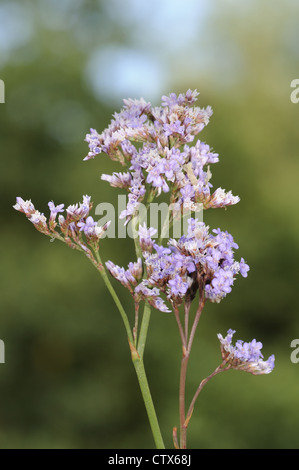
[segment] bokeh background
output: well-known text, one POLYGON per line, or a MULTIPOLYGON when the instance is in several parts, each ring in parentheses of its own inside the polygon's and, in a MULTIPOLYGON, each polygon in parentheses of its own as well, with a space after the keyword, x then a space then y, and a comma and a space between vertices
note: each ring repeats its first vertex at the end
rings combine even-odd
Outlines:
MULTIPOLYGON (((159 106, 161 95, 195 88, 201 91, 198 106, 211 105, 215 111, 210 123, 200 136, 220 154, 220 161, 213 169, 213 183, 241 196, 241 203, 226 210, 207 211, 205 223, 231 231, 240 247, 240 253, 252 267, 248 279, 237 279, 232 293, 218 305, 207 304, 196 338, 188 375, 188 394, 194 392, 199 382, 219 364, 220 356, 217 332, 225 334, 228 328, 237 329, 237 337, 248 341, 255 337, 263 342, 265 356, 276 353, 276 367, 272 375, 257 377, 236 370, 218 376, 204 389, 196 406, 189 428, 189 448, 298 448, 299 408, 299 365, 291 362, 291 340, 299 338, 298 295, 299 220, 298 213, 299 139, 298 128, 299 106, 290 101, 291 81, 299 77, 299 3, 295 0, 260 1, 218 0, 98 0, 0 0, 0 77, 5 83, 5 104, 0 104, 1 178, 1 292, 0 337, 5 342, 6 364, 0 364, 0 448, 150 448, 154 445, 130 356, 125 333, 120 317, 99 276, 84 256, 39 234, 23 215, 12 210, 16 195, 31 200, 39 210, 46 213, 48 200, 68 205, 81 200, 83 194, 90 194, 95 202, 110 201, 116 204, 118 191, 99 179, 100 175, 117 169, 105 155, 88 162, 82 161, 87 152, 85 136, 91 126, 100 132, 109 124, 112 113, 120 109, 123 97, 144 98, 159 106)), ((153 311, 145 356, 146 368, 166 445, 172 449, 172 427, 179 424, 178 397, 180 346, 176 324, 172 316, 153 311)), ((131 240, 106 240, 102 243, 102 257, 125 266, 132 258, 131 240)), ((114 284, 125 307, 132 310, 131 299, 122 286, 114 284)))

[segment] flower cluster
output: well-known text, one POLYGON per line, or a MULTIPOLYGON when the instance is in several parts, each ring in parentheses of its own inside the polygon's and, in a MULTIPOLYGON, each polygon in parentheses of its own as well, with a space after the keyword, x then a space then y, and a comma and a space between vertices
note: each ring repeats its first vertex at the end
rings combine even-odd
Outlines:
POLYGON ((109 222, 100 228, 91 216, 89 215, 92 205, 90 196, 83 196, 83 202, 68 206, 65 211, 66 215, 61 215, 64 211, 64 204, 55 205, 51 200, 48 204, 50 211, 49 221, 43 214, 36 210, 31 200, 24 201, 21 197, 16 197, 16 203, 13 207, 18 211, 24 213, 30 222, 32 222, 36 229, 45 235, 50 236, 53 241, 56 238, 64 242, 72 248, 82 251, 91 259, 95 262, 92 252, 90 248, 96 251, 98 250, 99 241, 103 236, 109 225, 109 222), (57 222, 57 214, 59 214, 57 222))
POLYGON ((177 241, 170 238, 167 249, 154 244, 155 254, 144 253, 146 265, 150 283, 158 287, 174 302, 180 302, 184 297, 193 298, 197 289, 204 290, 206 298, 213 302, 219 302, 231 291, 235 277, 239 273, 246 278, 249 267, 242 258, 240 262, 234 260, 234 249, 238 249, 238 245, 234 241, 232 236, 227 232, 223 232, 219 229, 213 230, 213 234, 209 233, 209 227, 203 223, 191 218, 187 221, 189 225, 187 236, 183 236, 177 241))
MULTIPOLYGON (((172 304, 180 305, 184 299, 193 299, 197 290, 204 290, 206 298, 213 302, 219 302, 231 291, 236 276, 239 272, 245 278, 249 268, 242 257, 240 262, 234 260, 234 249, 238 249, 238 245, 234 241, 233 237, 227 232, 223 232, 219 229, 213 230, 213 234, 209 233, 209 228, 203 223, 191 218, 188 222, 188 231, 187 236, 183 236, 177 241, 171 238, 168 242, 168 247, 164 247, 157 244, 152 240, 155 230, 151 228, 147 229, 144 224, 139 230, 140 243, 145 261, 147 277, 135 289, 135 293, 142 293, 144 298, 151 298, 152 305, 162 311, 169 311, 160 297, 160 292, 164 293, 172 304), (155 302, 152 301, 154 291, 155 302)), ((124 268, 111 269, 112 263, 109 261, 107 266, 111 274, 129 289, 129 283, 123 280, 124 268)))
POLYGON ((221 334, 218 334, 218 338, 220 342, 222 358, 226 365, 228 365, 234 369, 241 370, 252 373, 253 375, 270 374, 274 368, 275 356, 271 355, 266 361, 263 360, 263 356, 261 352, 262 347, 262 343, 258 342, 254 339, 249 343, 238 340, 234 347, 232 344, 232 338, 235 332, 236 331, 229 329, 227 335, 224 339, 221 334))
POLYGON ((157 288, 152 286, 147 280, 143 280, 135 289, 134 295, 135 301, 139 302, 140 300, 144 300, 148 302, 152 306, 156 309, 162 312, 172 312, 165 304, 163 300, 160 296, 160 290, 157 288))
POLYGON ((106 266, 112 276, 118 280, 124 286, 129 289, 132 294, 134 292, 134 288, 137 284, 140 279, 141 279, 143 270, 142 267, 142 261, 139 257, 136 263, 130 262, 127 270, 116 265, 110 261, 106 262, 106 266))
POLYGON ((239 196, 233 196, 231 192, 226 193, 222 188, 218 188, 211 194, 211 174, 209 165, 219 161, 218 154, 213 152, 207 144, 198 140, 192 148, 188 145, 208 123, 213 110, 209 107, 205 109, 194 106, 199 92, 189 90, 184 94, 164 96, 160 107, 153 107, 143 99, 137 100, 124 100, 124 107, 119 113, 115 113, 109 126, 100 134, 93 128, 86 137, 89 147, 89 152, 85 160, 92 158, 102 152, 108 154, 111 159, 119 162, 129 170, 123 173, 119 172, 112 175, 102 175, 102 179, 107 181, 114 187, 125 188, 128 192, 128 203, 125 211, 120 216, 127 221, 137 213, 139 205, 144 198, 147 186, 153 195, 159 195, 163 192, 171 192, 171 203, 178 203, 183 207, 194 209, 196 203, 202 203, 204 208, 215 208, 236 204, 239 200, 239 196), (134 142, 140 143, 138 149, 134 146, 134 142))

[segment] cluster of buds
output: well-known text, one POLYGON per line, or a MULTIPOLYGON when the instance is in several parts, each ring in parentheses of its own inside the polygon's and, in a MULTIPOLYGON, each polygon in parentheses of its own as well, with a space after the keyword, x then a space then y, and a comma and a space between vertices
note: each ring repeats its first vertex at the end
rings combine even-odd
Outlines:
POLYGON ((116 265, 111 261, 106 262, 106 266, 111 275, 121 283, 124 287, 128 288, 132 295, 134 293, 134 289, 137 285, 138 281, 141 279, 143 270, 142 266, 142 262, 141 258, 138 258, 137 262, 130 262, 126 271, 123 267, 116 265))
POLYGON ((83 251, 86 255, 96 266, 100 267, 94 255, 98 251, 100 238, 103 238, 110 224, 110 221, 100 228, 91 216, 89 215, 92 205, 90 196, 83 196, 83 202, 68 206, 65 211, 66 215, 61 215, 64 211, 64 204, 55 205, 51 200, 48 204, 50 212, 49 221, 43 214, 36 210, 31 200, 24 201, 21 197, 16 197, 16 203, 13 208, 25 214, 28 219, 38 231, 50 237, 51 240, 58 239, 64 242, 73 249, 83 251))

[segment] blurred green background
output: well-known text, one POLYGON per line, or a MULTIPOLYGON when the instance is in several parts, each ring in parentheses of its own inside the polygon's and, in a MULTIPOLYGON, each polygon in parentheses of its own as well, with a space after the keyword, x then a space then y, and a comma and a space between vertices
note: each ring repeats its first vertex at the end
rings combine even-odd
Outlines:
MULTIPOLYGON (((298 129, 299 106, 290 101, 290 82, 299 76, 299 4, 294 0, 263 1, 213 0, 112 0, 106 1, 70 0, 0 1, 0 77, 5 83, 5 104, 0 104, 1 180, 1 298, 0 337, 5 343, 6 363, 0 365, 0 448, 150 448, 154 445, 131 361, 125 333, 120 317, 99 276, 85 257, 57 241, 53 243, 39 234, 23 215, 12 210, 16 195, 31 200, 39 210, 48 214, 48 200, 68 205, 81 200, 83 194, 90 194, 96 204, 105 201, 116 202, 118 192, 100 179, 100 175, 117 169, 105 155, 88 162, 82 161, 88 149, 84 139, 91 126, 100 132, 109 124, 112 113, 122 107, 122 98, 141 96, 159 106, 161 95, 196 88, 200 91, 198 106, 211 105, 215 111, 210 123, 200 136, 220 154, 220 162, 213 167, 213 183, 239 195, 242 202, 226 210, 205 212, 205 223, 231 231, 240 247, 239 252, 252 267, 248 278, 237 280, 232 293, 218 305, 207 304, 195 341, 188 376, 188 393, 191 397, 199 382, 219 364, 220 356, 217 332, 225 333, 229 327, 237 330, 236 337, 248 341, 255 337, 263 342, 265 358, 275 353, 277 365, 271 375, 258 377, 234 371, 215 377, 202 392, 190 423, 188 440, 190 448, 298 448, 299 408, 299 365, 290 361, 292 339, 299 338, 298 293, 299 222, 298 213, 299 138, 298 129)), ((172 427, 178 424, 178 387, 181 350, 176 324, 172 316, 153 310, 145 357, 146 368, 166 445, 172 449, 172 427)), ((124 266, 132 259, 131 241, 106 239, 102 244, 102 257, 124 266)), ((121 285, 114 284, 125 307, 132 310, 131 299, 121 285)))

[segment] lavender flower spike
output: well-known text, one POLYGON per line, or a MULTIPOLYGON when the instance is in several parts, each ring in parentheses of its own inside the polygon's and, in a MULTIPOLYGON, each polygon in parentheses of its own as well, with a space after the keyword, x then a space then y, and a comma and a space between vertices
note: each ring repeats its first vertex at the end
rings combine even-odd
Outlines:
POLYGON ((274 354, 270 356, 267 361, 263 361, 263 356, 261 352, 262 344, 254 339, 249 343, 238 340, 234 347, 232 344, 232 338, 235 332, 236 331, 229 329, 227 335, 224 339, 221 334, 218 334, 218 338, 220 342, 222 357, 226 364, 232 368, 238 370, 242 370, 257 375, 267 374, 271 373, 274 368, 274 363, 275 359, 274 354))

